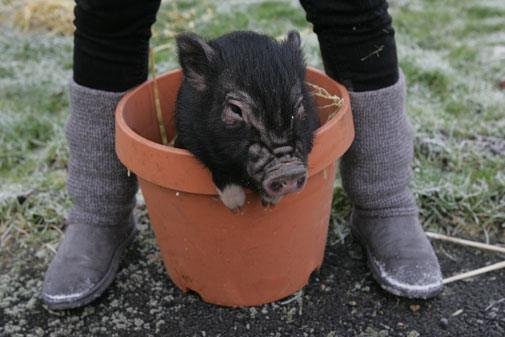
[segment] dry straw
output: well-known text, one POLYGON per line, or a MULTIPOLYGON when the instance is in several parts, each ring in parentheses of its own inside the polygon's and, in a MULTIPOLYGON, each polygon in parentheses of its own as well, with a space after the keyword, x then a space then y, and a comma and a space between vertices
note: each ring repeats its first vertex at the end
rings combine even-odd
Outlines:
MULTIPOLYGON (((431 232, 426 232, 426 235, 430 238, 454 243, 462 245, 495 252, 501 253, 505 253, 505 247, 503 247, 462 239, 431 232)), ((505 260, 491 265, 473 270, 452 276, 443 280, 444 284, 450 283, 456 281, 465 279, 489 272, 505 268, 505 260)))
POLYGON ((149 63, 150 71, 153 81, 153 89, 154 105, 158 122, 158 126, 159 126, 162 143, 164 145, 168 145, 168 140, 167 133, 163 117, 160 100, 159 90, 157 80, 155 60, 155 51, 151 48, 149 52, 149 63))
POLYGON ((312 83, 306 82, 309 87, 313 89, 311 92, 313 96, 327 99, 332 102, 318 108, 323 109, 330 107, 333 107, 335 110, 328 115, 328 120, 332 119, 340 110, 343 105, 343 98, 336 95, 332 95, 324 88, 312 83))
POLYGON ((74 16, 73 11, 75 2, 67 0, 23 0, 21 1, 11 1, 5 2, 2 9, 12 20, 14 25, 25 31, 36 31, 40 30, 62 35, 71 35, 75 29, 73 24, 74 16))

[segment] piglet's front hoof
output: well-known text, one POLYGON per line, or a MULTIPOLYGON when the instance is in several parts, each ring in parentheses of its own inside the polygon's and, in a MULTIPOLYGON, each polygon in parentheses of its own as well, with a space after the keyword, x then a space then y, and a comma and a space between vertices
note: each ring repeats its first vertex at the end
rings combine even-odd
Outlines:
POLYGON ((218 193, 222 202, 226 207, 235 212, 239 210, 244 205, 246 197, 245 193, 242 187, 238 185, 233 184, 225 186, 223 190, 218 189, 218 193))

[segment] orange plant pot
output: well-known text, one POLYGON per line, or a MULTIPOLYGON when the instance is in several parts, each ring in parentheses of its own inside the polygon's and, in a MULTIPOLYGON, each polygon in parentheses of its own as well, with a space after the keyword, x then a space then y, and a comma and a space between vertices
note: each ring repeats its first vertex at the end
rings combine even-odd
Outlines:
MULTIPOLYGON (((320 267, 323 259, 331 206, 335 173, 335 161, 349 148, 354 136, 354 131, 348 93, 345 88, 315 69, 307 69, 307 81, 325 89, 329 93, 343 98, 343 106, 334 117, 335 107, 329 105, 332 101, 326 98, 315 96, 322 125, 315 133, 314 146, 308 161, 309 178, 302 192, 284 197, 275 207, 263 207, 257 194, 248 191, 246 203, 241 212, 234 214, 223 205, 219 199, 209 171, 186 150, 162 145, 153 95, 153 81, 148 81, 125 95, 119 103, 116 112, 116 152, 121 162, 131 171, 137 175, 165 266, 172 281, 183 291, 192 290, 198 293, 204 301, 225 306, 251 306, 275 301, 296 292, 306 284, 311 273, 320 267)), ((157 77, 161 106, 169 140, 175 135, 175 103, 182 75, 179 69, 157 77)))

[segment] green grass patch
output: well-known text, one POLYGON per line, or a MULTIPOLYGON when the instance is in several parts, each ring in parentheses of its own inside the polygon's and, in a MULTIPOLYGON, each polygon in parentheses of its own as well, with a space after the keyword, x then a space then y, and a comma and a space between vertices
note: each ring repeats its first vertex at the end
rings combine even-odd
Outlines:
POLYGON ((299 7, 295 7, 287 5, 285 1, 264 1, 259 4, 250 6, 248 10, 252 13, 255 19, 260 21, 260 23, 264 23, 269 26, 278 21, 288 21, 295 26, 299 27, 303 27, 308 25, 308 24, 305 18, 305 12, 299 7))
POLYGON ((474 48, 468 47, 470 46, 460 45, 462 46, 455 47, 450 49, 449 51, 448 58, 457 64, 462 63, 474 62, 476 61, 479 54, 478 52, 479 51, 474 48))
POLYGON ((499 8, 488 6, 477 5, 475 6, 468 7, 466 11, 465 11, 468 18, 471 19, 480 20, 490 18, 501 18, 501 19, 505 18, 505 10, 501 8, 499 8))
POLYGON ((407 63, 403 63, 403 69, 405 73, 409 80, 425 86, 434 93, 439 96, 447 95, 450 90, 450 79, 442 70, 430 69, 427 70, 411 64, 407 63))

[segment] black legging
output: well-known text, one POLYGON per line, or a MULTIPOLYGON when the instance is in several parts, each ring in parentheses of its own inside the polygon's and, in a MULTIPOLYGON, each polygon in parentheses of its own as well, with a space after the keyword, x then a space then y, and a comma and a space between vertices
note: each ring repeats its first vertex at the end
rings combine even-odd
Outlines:
MULTIPOLYGON (((118 92, 126 90, 146 81, 148 68, 148 50, 151 33, 151 26, 155 21, 161 0, 76 0, 75 15, 74 68, 74 79, 78 84, 95 89, 118 92)), ((378 89, 394 84, 398 78, 398 68, 394 32, 385 0, 300 0, 307 14, 307 20, 311 22, 318 37, 325 69, 328 75, 344 84, 352 91, 365 91, 378 89)))
POLYGON ((76 0, 75 12, 74 57, 73 67, 74 73, 74 79, 78 84, 95 89, 118 92, 127 90, 145 81, 148 73, 148 58, 149 40, 151 36, 151 26, 155 21, 160 4, 160 0, 76 0))

